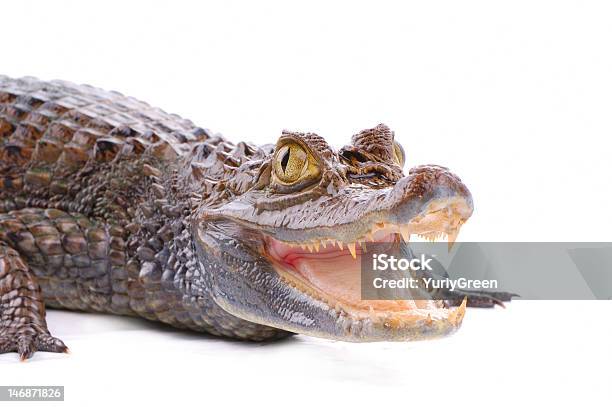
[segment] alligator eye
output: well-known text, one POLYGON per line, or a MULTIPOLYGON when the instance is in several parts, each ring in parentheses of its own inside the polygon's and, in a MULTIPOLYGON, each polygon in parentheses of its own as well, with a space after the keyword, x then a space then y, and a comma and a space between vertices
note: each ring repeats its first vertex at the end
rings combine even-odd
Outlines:
POLYGON ((394 158, 400 167, 404 167, 403 166, 405 162, 405 155, 404 151, 402 147, 399 143, 394 141, 393 150, 394 154, 394 158))
POLYGON ((299 181, 306 181, 316 178, 319 174, 319 168, 311 154, 304 149, 301 145, 295 142, 288 142, 278 148, 274 158, 274 174, 276 179, 282 184, 293 184, 299 181))

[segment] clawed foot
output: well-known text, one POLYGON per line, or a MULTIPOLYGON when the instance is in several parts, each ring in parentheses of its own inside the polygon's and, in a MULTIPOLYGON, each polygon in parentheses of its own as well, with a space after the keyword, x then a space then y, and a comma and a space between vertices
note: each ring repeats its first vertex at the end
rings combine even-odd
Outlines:
POLYGON ((467 307, 490 308, 498 305, 505 308, 504 302, 509 302, 514 297, 520 297, 516 294, 507 292, 493 292, 481 291, 461 290, 457 290, 452 292, 452 298, 446 298, 446 302, 451 306, 459 306, 464 298, 467 296, 467 307))
POLYGON ((25 361, 33 356, 36 351, 42 351, 60 353, 68 353, 68 348, 61 340, 52 336, 47 332, 37 332, 33 329, 21 329, 14 333, 0 332, 0 353, 17 352, 21 361, 25 361))

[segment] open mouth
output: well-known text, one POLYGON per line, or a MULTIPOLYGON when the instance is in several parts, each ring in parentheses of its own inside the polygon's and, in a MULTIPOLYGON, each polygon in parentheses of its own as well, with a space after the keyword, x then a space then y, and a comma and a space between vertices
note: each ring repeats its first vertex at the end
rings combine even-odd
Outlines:
POLYGON ((422 214, 413 218, 408 223, 374 222, 369 231, 350 242, 344 242, 331 237, 323 237, 319 239, 302 242, 292 242, 282 241, 268 235, 264 238, 266 254, 281 277, 301 291, 319 300, 325 301, 330 307, 343 310, 354 319, 366 318, 399 324, 423 318, 427 321, 433 318, 441 318, 449 320, 455 324, 459 324, 465 310, 462 306, 452 314, 438 302, 430 300, 362 300, 361 295, 361 259, 367 252, 368 244, 376 243, 378 251, 385 244, 391 246, 409 242, 412 235, 420 236, 431 241, 448 239, 450 249, 457 236, 460 228, 471 212, 462 199, 433 201, 422 214))

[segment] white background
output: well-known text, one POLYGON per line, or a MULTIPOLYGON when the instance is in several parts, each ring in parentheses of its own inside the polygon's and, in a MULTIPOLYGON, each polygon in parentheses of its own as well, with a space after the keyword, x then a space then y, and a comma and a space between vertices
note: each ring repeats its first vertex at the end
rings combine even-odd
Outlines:
MULTIPOLYGON (((568 1, 304 2, 106 2, 4 2, 0 9, 0 74, 64 79, 120 91, 180 114, 235 141, 273 143, 284 128, 317 132, 338 148, 350 141, 351 134, 383 121, 391 127, 407 152, 407 166, 428 163, 444 164, 460 175, 473 193, 476 211, 459 238, 470 241, 609 241, 612 222, 611 152, 612 119, 612 10, 609 3, 568 1)), ((599 302, 519 302, 501 311, 468 310, 461 332, 451 338, 423 343, 393 344, 349 344, 299 337, 276 344, 256 345, 212 339, 128 318, 50 311, 50 329, 69 344, 72 355, 37 354, 34 359, 21 365, 14 354, 0 356, 0 384, 66 385, 66 404, 85 405, 138 402, 249 405, 368 405, 520 405, 548 401, 600 405, 609 403, 612 330, 612 304, 599 302)))

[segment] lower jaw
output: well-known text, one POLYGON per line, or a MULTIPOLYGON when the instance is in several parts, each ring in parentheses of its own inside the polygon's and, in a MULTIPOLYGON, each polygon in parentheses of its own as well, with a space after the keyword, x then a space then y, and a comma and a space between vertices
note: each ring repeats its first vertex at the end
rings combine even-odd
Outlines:
MULTIPOLYGON (((460 306, 454 309, 445 308, 438 301, 422 300, 411 305, 391 310, 381 310, 379 304, 374 308, 367 310, 338 300, 307 284, 293 273, 288 272, 281 268, 275 267, 278 274, 286 284, 298 290, 323 306, 328 308, 328 314, 332 320, 332 324, 322 324, 324 327, 301 326, 290 322, 276 327, 293 332, 328 339, 352 342, 366 342, 389 341, 401 342, 433 339, 447 336, 455 332, 461 325, 465 313, 467 300, 464 300, 460 306)), ((388 301, 375 301, 381 304, 388 301)))

